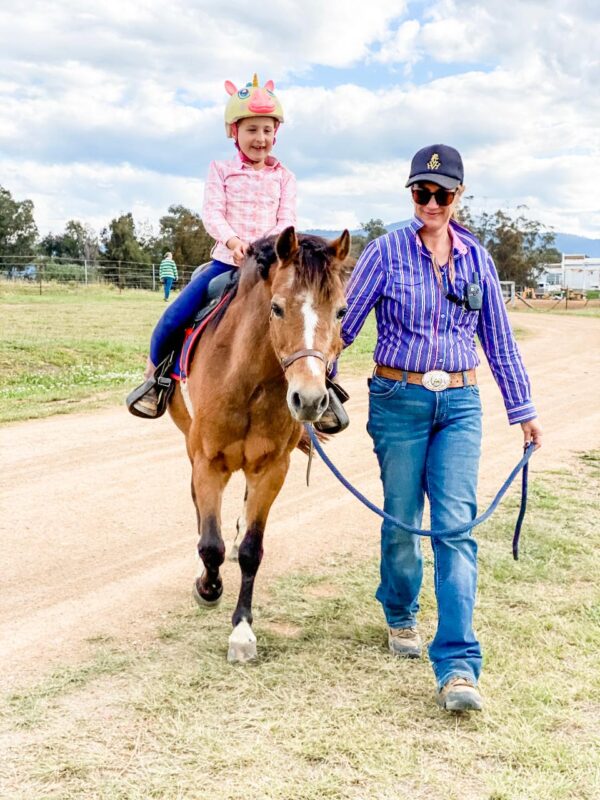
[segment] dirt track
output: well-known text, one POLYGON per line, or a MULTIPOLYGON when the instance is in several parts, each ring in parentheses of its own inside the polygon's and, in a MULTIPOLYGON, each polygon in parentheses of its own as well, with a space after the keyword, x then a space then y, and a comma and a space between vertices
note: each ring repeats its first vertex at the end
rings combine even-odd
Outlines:
MULTIPOLYGON (((119 407, 90 415, 58 417, 10 426, 0 430, 2 460, 0 522, 3 562, 0 596, 0 679, 5 686, 26 683, 58 664, 87 657, 90 638, 109 635, 120 641, 139 642, 151 636, 168 610, 191 602, 190 588, 195 571, 196 525, 189 489, 189 468, 181 435, 167 417, 153 423, 135 419, 119 407)), ((532 472, 566 466, 575 452, 600 447, 600 319, 518 314, 513 323, 529 332, 521 346, 532 380, 536 405, 546 433, 544 447, 532 461, 532 472)), ((257 582, 258 597, 275 575, 319 563, 320 554, 355 553, 361 557, 377 551, 379 520, 347 494, 321 463, 314 462, 311 488, 305 488, 305 458, 296 452, 287 482, 272 511, 267 530, 265 556, 257 582)), ((479 372, 484 408, 484 448, 480 497, 483 501, 496 491, 518 458, 522 439, 519 427, 509 429, 500 396, 485 365, 479 372)), ((367 393, 364 378, 343 380, 350 392, 351 427, 327 448, 347 476, 372 499, 380 500, 378 471, 366 431, 367 393)), ((234 476, 226 494, 223 515, 225 539, 231 538, 243 491, 242 477, 234 476)), ((225 570, 225 592, 237 594, 239 569, 228 561, 225 570)))

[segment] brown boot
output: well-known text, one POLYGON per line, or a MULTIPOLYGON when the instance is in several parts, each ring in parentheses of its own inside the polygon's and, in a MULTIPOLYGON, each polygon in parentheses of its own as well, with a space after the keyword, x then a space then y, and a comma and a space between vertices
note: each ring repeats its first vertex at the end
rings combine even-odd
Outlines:
POLYGON ((422 641, 420 636, 416 627, 410 627, 406 628, 389 628, 388 633, 388 644, 390 652, 396 656, 406 658, 420 658, 422 651, 422 641))
POLYGON ((448 681, 437 694, 437 704, 442 708, 449 711, 481 711, 483 704, 483 700, 474 682, 462 676, 455 676, 448 681))
POLYGON ((150 378, 130 392, 126 399, 126 404, 129 411, 135 416, 146 418, 155 418, 162 413, 159 408, 159 399, 156 387, 156 379, 150 378))
POLYGON ((163 415, 167 409, 168 401, 174 389, 174 379, 169 375, 174 361, 174 353, 172 353, 155 368, 149 358, 144 376, 146 380, 128 394, 125 402, 128 409, 134 416, 146 418, 157 418, 163 415))
POLYGON ((314 423, 314 426, 317 431, 327 434, 334 434, 345 430, 349 424, 349 419, 343 405, 349 397, 346 391, 341 386, 331 379, 327 379, 329 402, 327 408, 322 415, 319 420, 314 423))

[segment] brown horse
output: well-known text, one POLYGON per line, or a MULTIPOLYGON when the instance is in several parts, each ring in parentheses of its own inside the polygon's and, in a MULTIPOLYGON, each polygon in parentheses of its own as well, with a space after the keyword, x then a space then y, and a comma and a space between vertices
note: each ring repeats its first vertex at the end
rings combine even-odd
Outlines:
POLYGON ((347 230, 335 241, 295 233, 292 226, 276 237, 260 240, 251 247, 222 313, 210 324, 199 342, 186 383, 177 388, 169 405, 172 418, 185 435, 187 450, 192 466, 192 495, 196 508, 200 540, 197 548, 204 567, 194 586, 194 595, 200 605, 216 605, 223 591, 220 569, 225 557, 225 546, 221 533, 221 502, 225 487, 233 471, 244 470, 246 481, 246 496, 238 558, 242 575, 239 598, 232 619, 233 631, 229 639, 229 661, 246 661, 256 656, 256 639, 252 630, 252 599, 254 582, 263 554, 263 536, 269 510, 280 490, 288 470, 291 453, 301 439, 302 423, 317 421, 327 407, 326 371, 342 350, 340 327, 346 308, 344 290, 348 272, 345 262, 351 241, 347 230))

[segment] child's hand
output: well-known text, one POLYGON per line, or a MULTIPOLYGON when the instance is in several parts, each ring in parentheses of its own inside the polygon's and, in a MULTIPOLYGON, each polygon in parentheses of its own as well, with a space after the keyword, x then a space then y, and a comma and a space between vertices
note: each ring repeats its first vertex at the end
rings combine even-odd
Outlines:
POLYGON ((247 251, 249 247, 249 243, 245 242, 237 237, 233 237, 227 241, 227 247, 232 250, 232 252, 234 263, 237 267, 241 266, 244 260, 247 251))

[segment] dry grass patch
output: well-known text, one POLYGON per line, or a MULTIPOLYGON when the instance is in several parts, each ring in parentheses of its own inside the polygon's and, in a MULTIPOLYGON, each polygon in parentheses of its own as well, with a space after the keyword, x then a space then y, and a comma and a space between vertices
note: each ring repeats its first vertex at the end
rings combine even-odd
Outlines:
MULTIPOLYGON (((1 773, 4 799, 194 800, 203 797, 225 800, 390 800, 405 796, 421 800, 588 800, 599 797, 598 704, 599 597, 594 578, 598 572, 598 454, 582 457, 577 477, 568 472, 542 474, 534 483, 520 562, 511 561, 510 533, 515 508, 502 509, 480 532, 481 578, 476 626, 486 651, 482 687, 488 704, 482 714, 461 717, 441 713, 433 702, 433 677, 428 663, 394 660, 388 655, 381 612, 373 597, 377 579, 377 563, 334 559, 318 573, 295 574, 274 585, 270 601, 257 608, 255 627, 259 640, 259 659, 252 665, 231 667, 225 660, 232 597, 219 609, 208 613, 189 608, 172 613, 153 647, 143 652, 120 652, 112 642, 97 642, 98 659, 77 671, 63 671, 29 692, 7 698, 3 706, 1 773)), ((422 601, 422 629, 429 638, 436 623, 429 558, 422 601)))

